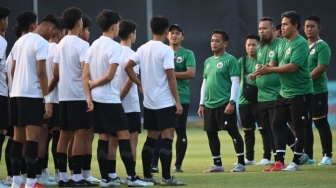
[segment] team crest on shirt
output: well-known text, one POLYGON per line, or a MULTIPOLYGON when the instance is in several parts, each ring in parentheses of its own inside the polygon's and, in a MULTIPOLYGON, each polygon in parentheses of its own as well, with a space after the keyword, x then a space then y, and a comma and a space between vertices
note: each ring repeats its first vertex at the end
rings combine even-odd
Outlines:
POLYGON ((217 65, 217 68, 222 68, 223 67, 223 63, 221 62, 220 61, 217 65))
POLYGON ((274 55, 274 51, 270 51, 269 54, 269 56, 271 59, 274 55))
POLYGON ((182 57, 177 57, 175 58, 174 59, 175 63, 182 63, 182 57))
POLYGON ((289 55, 291 53, 291 49, 289 47, 286 51, 286 55, 289 55))
POLYGON ((310 55, 314 54, 315 52, 315 48, 310 51, 310 55))

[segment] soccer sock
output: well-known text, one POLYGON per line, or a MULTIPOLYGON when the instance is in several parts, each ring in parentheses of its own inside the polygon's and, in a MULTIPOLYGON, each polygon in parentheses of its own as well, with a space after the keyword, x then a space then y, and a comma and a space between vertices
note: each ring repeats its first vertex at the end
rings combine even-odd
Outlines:
MULTIPOLYGON (((220 143, 218 135, 218 132, 216 131, 212 132, 207 132, 207 135, 209 143, 209 148, 210 146, 211 153, 213 157, 220 156, 220 143)), ((222 165, 217 165, 220 166, 222 165)))
POLYGON ((72 156, 68 156, 68 166, 70 171, 73 171, 73 160, 72 156))
POLYGON ((135 176, 135 167, 133 161, 132 148, 131 150, 130 140, 128 139, 121 139, 123 140, 119 140, 119 149, 120 155, 126 169, 127 175, 132 177, 135 176))
POLYGON ((242 160, 241 158, 244 158, 244 143, 242 138, 237 128, 232 128, 227 130, 232 139, 236 153, 238 157, 238 163, 245 165, 245 163, 244 159, 242 160))
POLYGON ((282 162, 284 164, 285 164, 284 160, 285 160, 284 156, 285 158, 285 152, 287 151, 283 150, 277 150, 276 158, 278 158, 275 160, 282 162))
POLYGON ((162 177, 165 179, 169 179, 171 178, 170 169, 172 158, 172 146, 173 140, 168 138, 163 138, 165 139, 161 139, 161 148, 159 153, 162 167, 162 177))
MULTIPOLYGON (((78 175, 80 174, 81 176, 82 163, 83 155, 75 155, 77 156, 72 156, 73 173, 73 175, 78 175)), ((80 180, 79 178, 81 177, 79 177, 75 180, 74 178, 74 181, 78 181, 80 180)))
MULTIPOLYGON (((68 154, 64 153, 57 152, 57 165, 59 169, 59 172, 62 173, 66 173, 67 171, 67 155, 68 154)), ((61 180, 65 181, 62 179, 61 179, 61 180)))
POLYGON ((109 141, 99 140, 98 139, 97 153, 98 163, 101 176, 102 179, 109 180, 108 171, 109 164, 108 157, 108 153, 109 141))
POLYGON ((60 132, 61 131, 53 131, 52 134, 52 147, 51 149, 53 157, 54 165, 55 169, 60 169, 58 168, 57 157, 57 145, 59 140, 60 132))
MULTIPOLYGON (((179 123, 179 125, 176 129, 175 127, 177 137, 175 146, 176 148, 176 157, 175 166, 181 166, 184 159, 187 148, 187 144, 188 144, 187 140, 187 136, 185 126, 181 125, 182 123, 179 123)), ((185 122, 183 123, 184 125, 185 123, 185 122)))
POLYGON ((31 178, 32 179, 36 178, 37 169, 38 157, 38 142, 32 141, 27 141, 26 144, 26 149, 25 156, 27 164, 27 178, 31 178))
POLYGON ((20 176, 20 172, 22 159, 22 154, 23 144, 14 140, 13 139, 11 146, 10 153, 10 157, 12 170, 13 176, 20 176))
POLYGON ((83 170, 91 170, 91 165, 92 155, 90 154, 85 154, 83 157, 83 170))
POLYGON ((46 145, 46 151, 45 149, 46 153, 45 151, 44 161, 43 159, 44 164, 42 165, 42 169, 44 169, 48 168, 49 154, 49 145, 52 138, 52 134, 48 133, 48 137, 46 145))
POLYGON ((153 151, 155 144, 156 140, 151 138, 147 136, 146 140, 143 147, 141 156, 142 156, 143 173, 145 178, 150 178, 152 176, 151 173, 151 165, 153 153, 153 151))
POLYGON ((2 147, 5 140, 5 135, 4 134, 0 134, 0 160, 1 162, 2 154, 2 147))
POLYGON ((108 172, 109 174, 116 173, 116 160, 108 160, 108 172))
POLYGON ((154 166, 158 166, 159 156, 159 152, 161 148, 161 133, 158 137, 158 138, 155 143, 154 149, 153 150, 152 161, 151 165, 154 166))
POLYGON ((332 146, 333 148, 332 141, 332 134, 329 123, 328 124, 327 118, 321 118, 323 119, 315 120, 314 123, 315 125, 318 130, 320 137, 322 148, 322 156, 326 156, 331 158, 332 156, 332 146))
POLYGON ((11 161, 10 158, 10 149, 13 141, 11 140, 13 139, 8 139, 5 150, 5 161, 6 163, 7 175, 11 177, 13 176, 12 167, 11 161))
POLYGON ((37 175, 41 175, 44 164, 45 159, 40 157, 38 157, 38 162, 36 168, 36 173, 37 175))
POLYGON ((25 157, 21 157, 21 165, 20 169, 21 167, 20 171, 21 169, 21 174, 27 174, 27 163, 25 157))
POLYGON ((310 120, 309 124, 305 124, 306 132, 306 140, 304 144, 304 153, 308 155, 309 159, 313 159, 313 151, 314 137, 312 127, 312 123, 310 120))

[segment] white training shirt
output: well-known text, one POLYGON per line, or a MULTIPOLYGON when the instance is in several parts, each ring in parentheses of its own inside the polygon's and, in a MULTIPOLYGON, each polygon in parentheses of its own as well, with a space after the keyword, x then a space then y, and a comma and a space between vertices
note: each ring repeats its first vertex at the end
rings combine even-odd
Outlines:
MULTIPOLYGON (((107 74, 110 64, 115 63, 119 65, 120 60, 120 56, 122 51, 121 45, 110 38, 105 36, 101 36, 101 37, 94 41, 88 51, 85 63, 89 63, 90 77, 92 81, 99 80, 107 74)), ((112 80, 106 84, 95 87, 91 91, 92 100, 96 102, 103 103, 121 103, 119 94, 118 81, 119 71, 117 70, 112 80)))
POLYGON ((172 48, 162 42, 158 41, 151 40, 145 44, 140 47, 137 51, 131 58, 135 63, 140 64, 141 78, 142 85, 144 97, 143 106, 149 109, 160 109, 168 107, 175 105, 175 101, 169 88, 167 77, 165 71, 167 69, 174 69, 174 52, 172 48))
POLYGON ((48 53, 48 41, 39 35, 35 33, 29 33, 21 37, 20 37, 16 43, 16 49, 13 58, 16 62, 14 76, 12 84, 11 97, 20 97, 39 98, 43 98, 43 97, 38 77, 37 76, 37 60, 46 60, 48 53))
MULTIPOLYGON (((134 82, 133 84, 126 96, 123 98, 122 103, 125 113, 136 112, 140 112, 140 108, 138 91, 137 86, 134 82)), ((130 57, 135 53, 130 47, 126 46, 122 46, 122 53, 120 59, 120 67, 119 87, 120 93, 123 88, 128 78, 128 76, 125 71, 124 69, 130 57)), ((139 73, 139 65, 136 65, 133 69, 138 76, 139 73)))
POLYGON ((11 96, 12 84, 12 75, 11 73, 12 67, 15 51, 16 51, 17 41, 16 41, 13 46, 10 53, 9 54, 6 61, 7 73, 8 84, 8 88, 9 96, 11 96))
POLYGON ((58 85, 59 89, 59 101, 71 101, 86 100, 85 92, 84 91, 82 81, 82 68, 81 63, 85 61, 86 53, 89 47, 89 43, 74 35, 66 35, 60 42, 57 47, 54 59, 54 63, 57 63, 59 66, 59 81, 58 85))
MULTIPOLYGON (((53 77, 53 70, 54 64, 53 60, 57 49, 57 44, 53 42, 54 43, 49 43, 48 57, 47 57, 46 61, 46 65, 48 81, 49 85, 53 77)), ((58 96, 58 83, 53 90, 49 93, 51 101, 51 103, 59 103, 58 96)))
POLYGON ((8 89, 6 81, 6 71, 7 73, 6 64, 6 56, 7 42, 0 34, 0 95, 8 97, 8 89))

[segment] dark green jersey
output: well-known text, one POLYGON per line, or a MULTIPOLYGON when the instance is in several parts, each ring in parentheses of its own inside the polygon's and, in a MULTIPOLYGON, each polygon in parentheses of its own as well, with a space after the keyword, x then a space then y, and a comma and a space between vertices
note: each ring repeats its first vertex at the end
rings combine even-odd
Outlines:
MULTIPOLYGON (((318 65, 322 65, 329 66, 330 59, 331 55, 331 51, 329 46, 325 41, 321 40, 318 40, 315 45, 311 44, 310 54, 308 58, 309 70, 310 72, 314 70, 318 65)), ((326 72, 323 72, 320 77, 317 78, 313 80, 314 92, 314 94, 318 94, 323 93, 328 91, 327 83, 327 79, 326 72)))
POLYGON ((293 39, 294 40, 289 41, 285 39, 281 40, 276 50, 272 60, 278 63, 278 66, 282 66, 291 63, 300 66, 298 70, 294 72, 286 73, 279 74, 280 81, 281 85, 280 95, 285 98, 292 98, 296 96, 306 94, 313 93, 313 85, 308 68, 308 64, 309 46, 307 41, 300 35, 299 35, 293 39))
MULTIPOLYGON (((258 102, 261 102, 274 101, 279 93, 281 87, 280 84, 279 75, 276 73, 272 73, 274 74, 265 75, 257 78, 256 81, 258 89, 258 102)), ((265 65, 270 62, 272 58, 274 55, 276 48, 279 43, 281 39, 277 38, 270 44, 268 45, 259 45, 258 48, 257 58, 259 64, 265 65)))
MULTIPOLYGON (((196 68, 196 63, 195 59, 194 54, 191 50, 186 49, 182 47, 181 46, 179 50, 175 52, 174 56, 175 66, 175 72, 183 72, 187 71, 187 67, 196 68)), ((179 96, 181 104, 189 104, 190 102, 189 80, 190 79, 177 79, 177 83, 179 96)))
POLYGON ((244 76, 243 73, 243 57, 241 57, 238 61, 239 70, 240 82, 240 89, 239 104, 247 104, 251 103, 244 97, 243 92, 243 82, 245 78, 246 83, 252 85, 256 86, 256 80, 252 81, 248 79, 248 75, 254 72, 255 71, 255 67, 257 63, 257 59, 252 59, 248 56, 246 56, 245 59, 246 70, 244 76))
POLYGON ((213 56, 209 58, 205 61, 204 66, 203 78, 206 79, 206 89, 205 106, 211 108, 216 108, 224 104, 229 101, 231 92, 231 84, 232 86, 231 77, 234 76, 239 76, 239 70, 237 61, 235 57, 227 53, 225 53, 217 58, 213 56))

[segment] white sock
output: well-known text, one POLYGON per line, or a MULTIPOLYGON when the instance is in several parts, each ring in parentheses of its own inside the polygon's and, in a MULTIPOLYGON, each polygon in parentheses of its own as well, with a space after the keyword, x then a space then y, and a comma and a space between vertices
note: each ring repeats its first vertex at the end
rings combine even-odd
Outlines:
POLYGON ((69 178, 67 172, 61 172, 59 173, 60 177, 60 181, 61 180, 65 182, 69 181, 69 178))
POLYGON ((21 176, 13 176, 13 179, 12 180, 15 184, 20 185, 22 184, 22 181, 21 176))
POLYGON ((82 172, 83 178, 87 178, 91 176, 90 170, 82 170, 82 172))
POLYGON ((73 174, 73 175, 72 179, 76 182, 77 182, 83 179, 83 178, 82 174, 73 174))
POLYGON ((37 181, 36 178, 27 178, 26 183, 27 185, 32 187, 32 185, 33 187, 36 182, 37 181))
POLYGON ((118 177, 116 173, 110 173, 108 174, 110 178, 111 177, 113 179, 117 178, 118 177))

